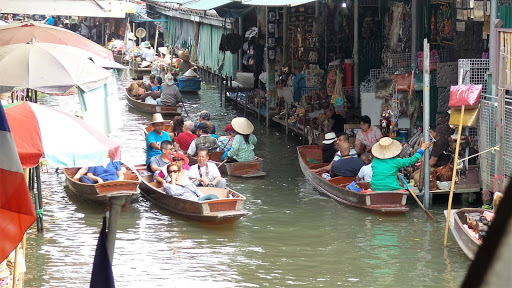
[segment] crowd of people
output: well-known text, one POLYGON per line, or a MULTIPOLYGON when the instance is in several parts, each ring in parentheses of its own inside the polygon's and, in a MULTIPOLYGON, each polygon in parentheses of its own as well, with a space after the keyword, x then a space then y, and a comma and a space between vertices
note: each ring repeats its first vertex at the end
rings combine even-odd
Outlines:
MULTIPOLYGON (((372 126, 370 118, 365 115, 360 118, 360 129, 356 135, 355 142, 351 146, 348 134, 338 128, 345 121, 341 119, 333 119, 330 128, 331 132, 326 133, 321 146, 322 156, 322 163, 329 163, 321 168, 313 169, 312 172, 317 173, 325 179, 330 179, 336 177, 349 177, 358 182, 369 182, 373 191, 391 191, 404 189, 398 183, 397 173, 401 169, 416 164, 422 157, 425 150, 430 148, 430 142, 421 144, 411 157, 405 158, 397 158, 403 148, 401 143, 394 139, 387 137, 383 137, 379 128, 372 126)), ((430 133, 434 142, 430 159, 426 160, 433 169, 449 165, 452 157, 450 136, 453 132, 450 126, 446 124, 431 128, 430 133)), ((420 168, 414 174, 415 183, 419 182, 420 168)))
POLYGON ((170 74, 165 75, 165 81, 159 76, 151 74, 149 78, 149 82, 144 82, 142 73, 136 76, 135 81, 130 84, 126 90, 128 94, 136 100, 149 104, 172 106, 175 106, 182 102, 182 95, 176 85, 176 79, 170 74))

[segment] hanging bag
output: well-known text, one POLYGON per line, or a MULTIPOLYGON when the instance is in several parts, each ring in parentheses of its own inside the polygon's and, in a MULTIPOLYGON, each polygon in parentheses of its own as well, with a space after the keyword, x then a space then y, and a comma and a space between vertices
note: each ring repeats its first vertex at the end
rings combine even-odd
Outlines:
POLYGON ((408 73, 404 73, 406 74, 395 74, 391 75, 391 77, 395 83, 397 92, 398 91, 408 91, 410 90, 411 80, 412 74, 408 73))
POLYGON ((450 96, 448 106, 452 108, 460 108, 461 106, 465 106, 465 108, 469 109, 478 107, 481 95, 482 89, 482 85, 459 85, 455 86, 450 86, 450 96))

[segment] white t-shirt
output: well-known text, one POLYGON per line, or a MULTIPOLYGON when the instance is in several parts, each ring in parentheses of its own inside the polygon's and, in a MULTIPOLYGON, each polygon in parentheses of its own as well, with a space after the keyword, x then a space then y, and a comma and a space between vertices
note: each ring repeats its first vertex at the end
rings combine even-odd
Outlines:
POLYGON ((154 51, 151 46, 151 48, 150 49, 146 48, 143 51, 143 55, 142 55, 144 60, 150 62, 152 62, 154 57, 154 51))
POLYGON ((211 162, 207 162, 205 166, 200 168, 201 169, 201 176, 198 170, 199 166, 198 164, 191 166, 188 172, 188 176, 191 178, 202 178, 206 177, 206 167, 207 165, 208 169, 208 182, 212 182, 216 177, 221 176, 220 172, 215 164, 211 162), (203 177, 201 177, 202 174, 203 177))
POLYGON ((358 177, 362 179, 360 180, 363 182, 370 182, 372 178, 373 170, 372 172, 371 162, 370 164, 363 166, 360 170, 358 174, 358 177))

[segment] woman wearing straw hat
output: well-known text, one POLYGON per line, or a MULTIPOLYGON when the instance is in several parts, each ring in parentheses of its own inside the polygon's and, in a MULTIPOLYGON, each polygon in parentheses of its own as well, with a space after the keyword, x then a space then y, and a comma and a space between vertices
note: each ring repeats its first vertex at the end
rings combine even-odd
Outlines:
POLYGON ((252 133, 254 129, 253 124, 247 119, 243 117, 237 117, 232 120, 231 124, 233 128, 237 133, 237 134, 234 138, 231 148, 227 153, 226 162, 234 162, 253 161, 255 157, 254 150, 253 152, 254 146, 257 142, 257 138, 252 133))
POLYGON ((182 60, 179 64, 178 70, 179 76, 181 76, 187 72, 188 70, 193 68, 193 66, 190 62, 190 55, 188 51, 189 50, 182 50, 178 52, 178 57, 182 60))
POLYGON ((422 144, 420 149, 411 157, 402 159, 395 157, 401 152, 402 147, 399 142, 388 137, 384 137, 372 147, 372 154, 375 156, 372 164, 373 175, 370 183, 372 191, 389 191, 402 190, 403 188, 399 185, 397 175, 399 169, 409 166, 420 160, 423 155, 425 149, 431 147, 429 142, 422 144))

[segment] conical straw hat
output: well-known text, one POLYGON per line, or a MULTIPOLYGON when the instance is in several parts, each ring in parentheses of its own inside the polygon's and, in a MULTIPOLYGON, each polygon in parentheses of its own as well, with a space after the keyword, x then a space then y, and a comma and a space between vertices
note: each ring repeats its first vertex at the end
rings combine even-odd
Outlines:
POLYGON ((198 77, 198 75, 192 70, 194 69, 190 69, 185 73, 182 75, 185 77, 198 77))
POLYGON ((392 158, 396 156, 400 153, 402 149, 402 145, 399 142, 388 137, 385 137, 381 139, 380 138, 379 142, 374 145, 373 146, 371 151, 374 156, 381 159, 387 159, 392 158))
POLYGON ((254 127, 252 123, 247 119, 243 117, 237 117, 233 119, 231 123, 235 131, 241 134, 245 134, 247 135, 252 133, 254 129, 254 127))
POLYGON ((178 52, 178 57, 185 61, 189 61, 190 60, 190 56, 188 50, 182 50, 178 52))

